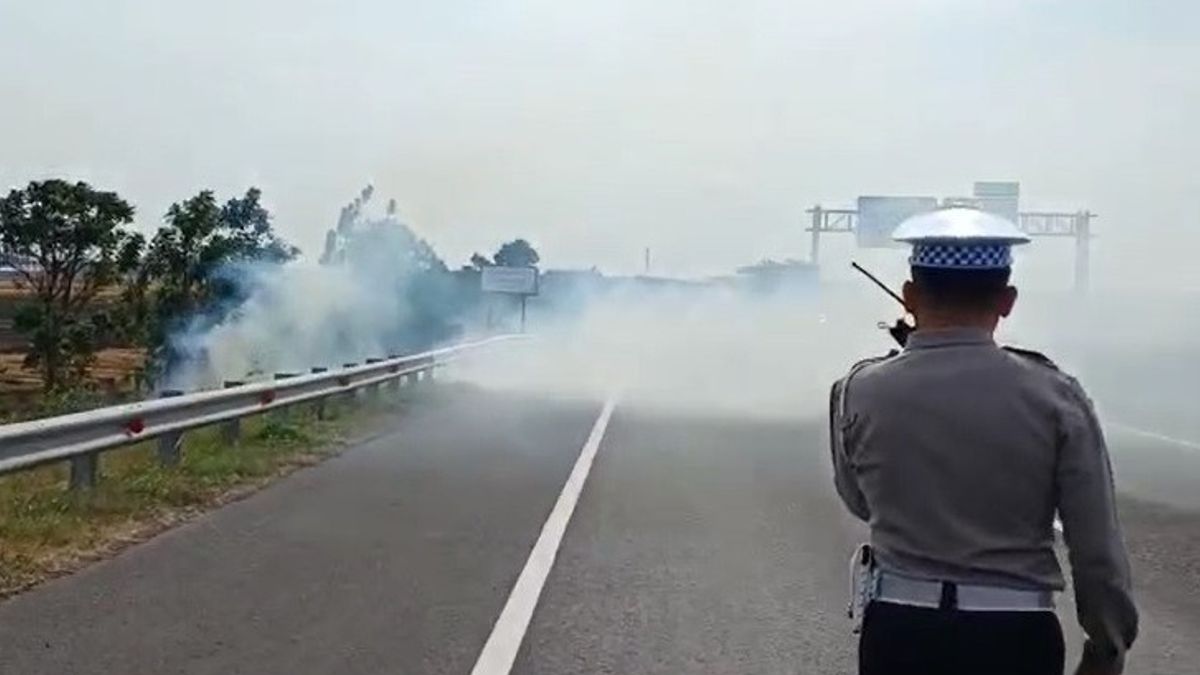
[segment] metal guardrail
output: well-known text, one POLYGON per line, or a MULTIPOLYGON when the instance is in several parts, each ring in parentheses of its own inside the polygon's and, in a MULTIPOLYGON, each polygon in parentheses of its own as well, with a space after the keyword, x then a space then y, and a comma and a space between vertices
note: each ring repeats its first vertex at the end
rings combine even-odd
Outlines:
POLYGON ((274 380, 235 385, 221 390, 202 391, 0 426, 0 475, 68 459, 71 463, 71 487, 90 487, 95 481, 98 456, 101 452, 158 438, 160 462, 170 465, 178 462, 181 432, 227 422, 227 440, 236 441, 237 423, 241 418, 310 401, 322 402, 329 397, 389 383, 399 384, 405 379, 429 378, 433 370, 473 350, 524 336, 505 335, 412 355, 382 359, 369 359, 365 365, 349 364, 337 369, 314 368, 311 374, 277 374, 274 380))

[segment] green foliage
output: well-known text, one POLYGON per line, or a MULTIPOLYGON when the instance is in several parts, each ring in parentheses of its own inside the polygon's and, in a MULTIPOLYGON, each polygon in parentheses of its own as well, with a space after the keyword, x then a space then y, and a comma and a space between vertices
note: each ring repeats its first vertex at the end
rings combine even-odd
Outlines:
POLYGON ((339 261, 373 270, 391 269, 399 276, 407 276, 430 272, 446 272, 446 265, 429 244, 415 234, 409 226, 394 219, 366 221, 348 236, 344 237, 338 256, 339 261))
POLYGON ((271 418, 265 421, 261 428, 254 436, 255 439, 268 443, 306 443, 312 441, 305 429, 295 424, 271 418))
POLYGON ((399 220, 396 215, 397 208, 395 200, 389 200, 385 218, 369 219, 365 212, 374 192, 373 186, 367 185, 353 202, 342 208, 336 228, 327 233, 324 251, 321 257, 322 264, 345 264, 365 268, 371 272, 389 270, 394 270, 394 274, 388 275, 405 277, 426 272, 443 272, 447 270, 446 265, 429 243, 419 237, 410 227, 399 220))
POLYGON ((395 201, 390 199, 384 218, 371 218, 365 213, 375 190, 368 185, 351 203, 342 209, 336 228, 328 232, 321 262, 326 265, 343 265, 361 280, 364 286, 378 292, 382 315, 397 317, 396 324, 385 328, 379 338, 389 349, 399 352, 420 349, 452 337, 456 329, 454 320, 469 305, 457 294, 454 278, 433 247, 397 218, 395 201))
POLYGON ((31 292, 34 300, 13 318, 16 329, 30 338, 27 366, 39 369, 46 393, 73 387, 82 379, 99 344, 111 335, 111 319, 92 304, 99 289, 112 284, 136 265, 145 240, 121 227, 132 221, 134 209, 114 192, 97 191, 86 183, 54 179, 30 182, 24 189, 13 189, 0 203, 0 262, 17 269, 21 285, 31 292))
POLYGON ((494 263, 499 266, 514 267, 520 267, 535 266, 540 261, 540 257, 532 245, 524 239, 518 238, 501 246, 493 257, 494 263))
POLYGON ((70 389, 62 389, 44 394, 38 402, 37 407, 31 411, 31 417, 38 418, 55 416, 93 409, 106 405, 111 405, 115 402, 105 393, 96 388, 78 384, 70 389))
POLYGON ((540 257, 535 248, 524 238, 519 238, 502 244, 491 259, 477 252, 470 257, 468 266, 463 268, 481 271, 487 267, 497 266, 518 267, 536 266, 540 261, 540 257))
POLYGON ((495 264, 485 256, 477 252, 472 254, 469 263, 470 263, 470 267, 478 271, 482 271, 484 268, 493 266, 495 264))
POLYGON ((146 276, 158 286, 158 308, 170 315, 179 315, 196 309, 223 291, 220 278, 215 273, 224 265, 234 262, 259 261, 282 263, 295 257, 299 251, 277 237, 270 224, 270 214, 260 203, 261 191, 251 187, 243 197, 229 200, 224 206, 218 206, 212 191, 206 190, 187 200, 171 205, 165 217, 167 225, 159 229, 149 246, 144 263, 146 276))
POLYGON ((255 262, 282 263, 294 258, 300 252, 276 235, 271 224, 270 212, 261 204, 261 190, 252 187, 243 196, 219 205, 212 190, 204 190, 189 199, 171 205, 165 216, 166 223, 153 237, 134 277, 124 290, 121 323, 128 338, 148 346, 156 359, 163 359, 162 348, 173 328, 198 314, 218 311, 226 301, 237 298, 238 286, 224 271, 231 265, 255 262))

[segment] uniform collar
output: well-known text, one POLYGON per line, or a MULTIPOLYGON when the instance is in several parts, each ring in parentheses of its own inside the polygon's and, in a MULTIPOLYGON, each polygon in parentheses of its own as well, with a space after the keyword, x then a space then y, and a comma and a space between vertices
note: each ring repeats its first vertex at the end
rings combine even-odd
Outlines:
POLYGON ((906 349, 918 349, 957 345, 995 345, 994 339, 991 334, 983 329, 963 327, 935 330, 916 331, 909 336, 906 345, 906 349))

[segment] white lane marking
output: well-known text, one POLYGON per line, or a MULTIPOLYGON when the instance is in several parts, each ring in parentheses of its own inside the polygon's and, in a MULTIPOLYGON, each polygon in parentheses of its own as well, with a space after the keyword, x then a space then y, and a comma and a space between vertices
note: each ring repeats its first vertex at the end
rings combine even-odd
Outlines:
POLYGON ((1200 451, 1200 443, 1173 437, 1115 422, 1111 422, 1107 425, 1127 433, 1181 446, 1194 450, 1200 451))
POLYGON ((472 675, 509 675, 548 575, 554 564, 558 550, 616 405, 616 396, 610 396, 606 401, 576 462, 518 578, 502 611, 471 672, 472 675))

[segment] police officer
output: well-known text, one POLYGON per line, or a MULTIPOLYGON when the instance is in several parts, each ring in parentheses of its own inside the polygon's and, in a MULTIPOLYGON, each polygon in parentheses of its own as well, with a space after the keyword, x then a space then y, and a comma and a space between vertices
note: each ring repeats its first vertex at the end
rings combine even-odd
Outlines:
POLYGON ((904 302, 916 320, 902 352, 856 364, 831 390, 831 436, 836 488, 849 510, 870 525, 870 544, 859 557, 866 571, 858 669, 862 675, 1038 675, 1064 672, 1064 643, 1052 601, 1065 582, 1054 550, 1054 515, 1059 515, 1071 565, 1079 620, 1087 636, 1077 674, 1120 674, 1126 652, 1137 634, 1137 615, 1131 595, 1130 570, 1118 523, 1110 464, 1102 432, 1090 402, 1080 385, 1039 353, 997 346, 992 335, 1000 320, 1011 313, 1018 293, 1010 284, 1011 246, 1029 241, 1010 221, 976 209, 955 206, 916 216, 901 224, 893 238, 912 244, 911 279, 903 288, 904 302))

